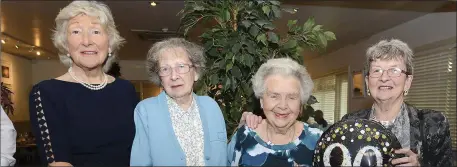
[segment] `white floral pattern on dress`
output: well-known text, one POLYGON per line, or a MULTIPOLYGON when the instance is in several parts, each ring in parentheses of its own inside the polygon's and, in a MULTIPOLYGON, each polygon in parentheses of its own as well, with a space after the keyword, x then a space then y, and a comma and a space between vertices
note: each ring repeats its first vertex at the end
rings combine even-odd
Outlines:
POLYGON ((201 120, 199 112, 199 108, 194 98, 192 98, 192 103, 188 110, 184 111, 174 100, 167 95, 167 101, 174 131, 180 145, 184 152, 186 156, 186 166, 205 166, 204 153, 204 134, 201 120))

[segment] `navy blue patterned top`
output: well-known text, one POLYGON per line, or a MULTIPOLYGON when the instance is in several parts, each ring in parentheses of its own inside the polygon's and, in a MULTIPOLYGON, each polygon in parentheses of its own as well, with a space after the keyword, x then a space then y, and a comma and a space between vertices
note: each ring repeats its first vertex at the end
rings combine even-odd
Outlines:
POLYGON ((294 140, 294 141, 284 145, 279 145, 269 144, 261 139, 259 135, 253 130, 245 126, 238 129, 229 146, 234 144, 234 148, 228 148, 233 152, 228 154, 230 162, 232 166, 295 166, 293 165, 311 166, 314 153, 315 146, 322 133, 322 131, 316 128, 310 128, 305 122, 303 131, 299 137, 294 140))
POLYGON ((40 82, 33 87, 30 96, 30 117, 32 128, 40 154, 41 158, 44 164, 55 162, 68 162, 75 166, 129 166, 131 148, 135 133, 135 128, 133 116, 134 110, 139 100, 133 86, 129 81, 117 78, 114 82, 107 84, 105 88, 95 91, 87 88, 78 83, 69 82, 53 79, 40 82))

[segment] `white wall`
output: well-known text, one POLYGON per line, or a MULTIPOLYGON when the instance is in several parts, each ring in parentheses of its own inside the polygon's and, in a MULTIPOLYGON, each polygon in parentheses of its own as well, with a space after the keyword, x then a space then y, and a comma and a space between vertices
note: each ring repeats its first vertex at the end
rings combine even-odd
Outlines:
MULTIPOLYGON (((409 44, 410 47, 414 49, 421 46, 442 40, 448 39, 456 36, 456 12, 450 12, 448 13, 436 13, 428 14, 374 35, 353 45, 348 46, 326 55, 305 62, 306 67, 313 76, 321 76, 340 68, 344 68, 349 66, 353 69, 359 70, 363 69, 363 65, 365 58, 365 52, 368 47, 382 39, 397 38, 409 44)), ((372 99, 368 97, 369 98, 355 99, 350 99, 349 106, 349 111, 353 111, 370 107, 372 103, 372 99)), ((338 34, 336 34, 336 35, 338 39, 338 34)))
POLYGON ((11 64, 10 75, 12 79, 11 83, 12 87, 13 97, 12 95, 13 106, 15 110, 14 112, 14 116, 10 116, 11 120, 15 122, 20 121, 25 121, 29 120, 29 93, 32 87, 32 67, 31 60, 21 57, 13 55, 3 52, 1 52, 1 61, 7 61, 11 64))
MULTIPOLYGON (((62 75, 67 72, 68 68, 61 64, 59 60, 34 60, 32 63, 33 77, 32 81, 34 84, 41 82, 39 81, 55 78, 62 75)), ((129 80, 148 80, 148 77, 146 73, 144 61, 135 61, 121 60, 119 62, 121 69, 122 78, 129 80)))

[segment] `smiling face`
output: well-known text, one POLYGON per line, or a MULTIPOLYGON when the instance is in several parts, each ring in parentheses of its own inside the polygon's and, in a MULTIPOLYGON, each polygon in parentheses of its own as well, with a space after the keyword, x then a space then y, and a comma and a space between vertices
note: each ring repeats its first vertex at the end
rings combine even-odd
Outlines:
POLYGON ((189 72, 183 73, 179 73, 175 70, 181 71, 177 68, 181 68, 188 65, 193 65, 189 58, 187 52, 182 48, 169 48, 161 51, 159 61, 159 65, 160 69, 165 69, 165 67, 170 67, 170 74, 166 76, 160 76, 162 86, 168 95, 173 98, 179 98, 191 95, 194 82, 197 80, 197 74, 194 67, 190 67, 189 72))
POLYGON ((270 75, 265 78, 265 92, 260 100, 265 116, 272 126, 279 128, 283 128, 290 127, 294 123, 301 111, 300 86, 300 82, 296 77, 292 76, 274 75, 270 75))
POLYGON ((413 77, 412 75, 408 76, 402 72, 399 77, 393 77, 389 76, 387 70, 393 68, 398 68, 406 71, 406 66, 403 60, 394 60, 396 59, 388 60, 383 60, 377 59, 371 63, 370 69, 370 73, 377 69, 381 69, 385 71, 383 73, 380 77, 374 78, 367 75, 365 79, 372 97, 377 101, 398 100, 403 100, 403 90, 409 90, 410 88, 413 77))
POLYGON ((95 17, 89 16, 84 14, 80 14, 69 21, 67 29, 68 51, 73 61, 73 64, 81 68, 92 69, 101 68, 108 55, 109 48, 108 35, 105 30, 103 26, 99 23, 99 19, 95 17))

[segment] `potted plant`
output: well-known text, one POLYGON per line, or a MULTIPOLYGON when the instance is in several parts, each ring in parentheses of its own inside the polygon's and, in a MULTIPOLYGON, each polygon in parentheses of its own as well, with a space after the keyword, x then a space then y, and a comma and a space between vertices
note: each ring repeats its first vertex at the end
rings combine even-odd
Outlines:
POLYGON ((14 110, 13 103, 11 97, 11 96, 13 93, 2 81, 1 84, 1 105, 5 112, 8 114, 14 115, 14 110))
POLYGON ((298 20, 292 20, 288 21, 288 31, 284 34, 279 34, 273 21, 280 18, 282 11, 289 11, 286 9, 282 9, 279 1, 267 0, 254 0, 250 1, 228 0, 185 0, 184 9, 179 13, 181 16, 181 27, 186 36, 191 29, 197 25, 202 23, 208 25, 206 30, 199 36, 205 51, 207 62, 206 68, 207 72, 197 83, 195 89, 198 94, 205 94, 214 98, 219 104, 223 112, 226 122, 228 132, 232 132, 237 125, 243 111, 253 111, 253 93, 250 80, 258 68, 269 59, 277 57, 289 57, 303 64, 302 50, 307 49, 318 51, 326 48, 328 41, 336 39, 334 33, 323 29, 321 25, 316 24, 314 18, 310 18, 303 24, 298 24, 298 20))

